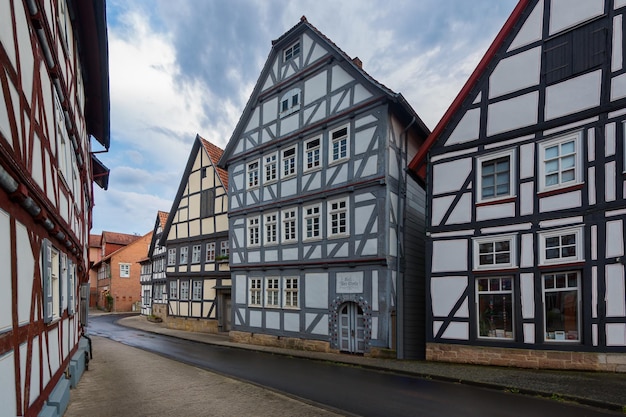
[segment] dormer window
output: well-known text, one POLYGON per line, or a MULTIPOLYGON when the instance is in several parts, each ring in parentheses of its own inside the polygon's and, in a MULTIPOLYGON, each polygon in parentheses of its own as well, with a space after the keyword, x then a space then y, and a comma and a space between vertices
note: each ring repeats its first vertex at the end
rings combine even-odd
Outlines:
POLYGON ((300 109, 300 89, 296 88, 288 91, 281 97, 280 104, 280 115, 285 116, 294 113, 300 109))
POLYGON ((284 50, 284 61, 287 61, 299 55, 300 53, 300 42, 298 41, 289 47, 284 50))

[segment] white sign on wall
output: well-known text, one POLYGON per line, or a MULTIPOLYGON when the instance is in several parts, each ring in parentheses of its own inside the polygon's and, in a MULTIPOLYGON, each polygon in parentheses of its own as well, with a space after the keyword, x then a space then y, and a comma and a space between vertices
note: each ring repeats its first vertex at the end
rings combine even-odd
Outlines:
POLYGON ((336 293, 363 293, 363 272, 355 272, 353 273, 337 273, 336 280, 336 293))

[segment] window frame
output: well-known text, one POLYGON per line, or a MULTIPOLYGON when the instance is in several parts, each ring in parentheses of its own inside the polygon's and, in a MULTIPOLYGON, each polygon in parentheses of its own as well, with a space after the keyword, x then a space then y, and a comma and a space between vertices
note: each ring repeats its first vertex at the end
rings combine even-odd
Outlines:
POLYGON ((270 184, 276 182, 278 179, 278 162, 279 164, 278 153, 274 152, 263 156, 263 164, 264 180, 264 184, 270 184), (269 163, 268 158, 273 158, 269 163), (273 167, 273 174, 272 171, 272 165, 273 167), (270 170, 268 173, 268 169, 270 170))
POLYGON ((119 263, 119 274, 120 278, 130 278, 131 263, 119 263), (126 271, 124 274, 123 270, 127 270, 126 271))
POLYGON ((472 239, 473 243, 473 270, 487 270, 515 268, 517 267, 517 234, 507 234, 505 235, 493 235, 482 237, 477 237, 472 239), (490 264, 481 264, 480 260, 481 256, 480 249, 481 244, 485 244, 486 243, 494 243, 494 251, 492 252, 494 257, 494 263, 490 264), (495 243, 506 241, 509 242, 509 263, 496 263, 496 255, 504 252, 495 250, 495 243))
POLYGON ((189 293, 190 289, 189 280, 187 279, 182 279, 181 278, 180 283, 179 300, 189 300, 189 293))
POLYGON ((246 218, 246 226, 247 234, 246 238, 247 247, 259 247, 261 239, 260 236, 260 216, 254 216, 246 218))
MULTIPOLYGON (((302 228, 303 232, 303 241, 314 241, 322 239, 322 232, 323 228, 322 221, 322 204, 320 203, 309 205, 303 207, 303 224, 302 228), (309 221, 314 220, 317 219, 317 234, 312 236, 308 236, 309 232, 309 221), (313 213, 309 214, 308 211, 312 209, 316 209, 318 213, 313 213)), ((314 224, 312 224, 313 231, 315 229, 314 224)))
POLYGON ((199 264, 201 261, 201 249, 202 245, 200 244, 196 244, 198 245, 193 245, 192 248, 191 264, 199 264))
POLYGON ((177 249, 175 248, 169 248, 168 251, 168 256, 167 265, 170 266, 174 266, 176 265, 177 255, 177 249))
POLYGON ((280 278, 275 276, 265 277, 264 282, 264 301, 263 305, 267 308, 281 308, 281 295, 280 278))
POLYGON ((263 307, 263 297, 262 278, 258 277, 248 277, 248 306, 253 307, 263 307))
POLYGON ((345 162, 345 161, 349 160, 350 154, 350 129, 349 125, 345 125, 338 128, 334 129, 329 132, 328 151, 329 165, 345 162), (345 141, 345 150, 344 148, 345 155, 335 157, 335 147, 336 143, 340 143, 345 141), (345 134, 339 136, 335 139, 335 134, 344 130, 345 128, 345 134))
POLYGON ((222 257, 222 259, 228 259, 229 257, 229 241, 227 240, 225 240, 220 242, 220 257, 222 257))
MULTIPOLYGON (((567 270, 565 271, 553 271, 545 273, 541 275, 541 287, 542 307, 544 338, 544 342, 549 343, 582 343, 582 302, 581 271, 571 270, 567 270), (575 307, 576 305, 576 333, 577 339, 568 339, 565 329, 562 330, 564 339, 557 339, 556 330, 554 338, 549 338, 548 323, 546 299, 546 293, 571 292, 573 288, 575 288, 577 297, 575 307), (554 287, 546 290, 546 277, 553 275, 556 282, 558 274, 576 274, 576 287, 571 287, 568 285, 565 287, 557 288, 555 283, 554 287)), ((567 282, 567 277, 564 278, 567 282)))
POLYGON ((308 172, 322 169, 323 152, 322 145, 322 136, 318 136, 309 139, 304 142, 303 163, 303 171, 308 172), (317 163, 309 167, 309 154, 313 154, 313 161, 317 163), (309 143, 317 141, 317 145, 315 145, 309 150, 309 143), (315 155, 315 151, 317 151, 317 155, 315 155))
POLYGON ((300 277, 292 276, 282 277, 281 283, 282 285, 282 304, 283 308, 287 309, 300 310, 300 302, 299 298, 300 294, 300 277), (289 297, 289 294, 295 294, 295 306, 293 303, 294 296, 289 297), (295 289, 293 286, 293 282, 297 283, 296 284, 295 289))
POLYGON ((178 290, 178 281, 176 280, 173 280, 169 281, 168 295, 169 299, 175 299, 175 300, 179 299, 178 296, 179 295, 178 290))
POLYGON ((476 158, 476 200, 478 203, 490 201, 489 202, 515 197, 516 181, 516 154, 514 149, 507 150, 480 156, 476 158), (509 160, 509 171, 508 175, 509 179, 508 183, 509 189, 507 194, 496 195, 496 187, 494 183, 494 197, 483 197, 483 164, 502 159, 507 157, 509 160))
POLYGON ((300 88, 293 88, 282 95, 279 100, 278 105, 279 107, 278 112, 281 118, 292 114, 300 110, 301 106, 301 92, 300 88))
POLYGON ((477 338, 482 340, 511 341, 515 340, 515 285, 513 276, 494 276, 492 277, 480 277, 475 280, 475 297, 477 334, 477 338), (491 329, 496 333, 487 336, 481 335, 481 308, 481 295, 491 295, 504 295, 508 294, 510 297, 510 309, 511 335, 507 337, 507 329, 491 329), (491 290, 491 284, 492 280, 499 280, 499 290, 491 290), (488 290, 480 290, 479 287, 480 283, 485 280, 488 281, 488 290), (510 289, 501 289, 504 287, 503 280, 510 280, 510 289), (498 330, 503 330, 502 336, 498 336, 498 330))
POLYGON ((327 235, 329 239, 336 238, 344 238, 350 236, 350 212, 349 214, 350 203, 348 197, 328 201, 327 206, 327 235), (336 214, 341 214, 342 212, 345 214, 344 221, 345 232, 337 231, 339 232, 333 232, 333 225, 334 221, 333 216, 336 214), (342 202, 345 203, 345 207, 341 208, 333 209, 333 204, 342 202))
POLYGON ((192 284, 191 299, 193 301, 200 301, 202 300, 203 286, 203 281, 201 280, 192 280, 192 284))
POLYGON ((539 232, 539 265, 550 265, 577 262, 584 262, 584 241, 583 226, 576 226, 574 227, 560 228, 542 232, 539 232), (573 245, 562 245, 562 237, 574 234, 576 241, 574 246, 577 255, 565 257, 560 256, 557 258, 547 258, 546 253, 546 249, 555 249, 555 247, 547 248, 546 240, 549 238, 559 237, 559 244, 558 249, 562 250, 564 246, 568 247, 573 245))
POLYGON ((210 242, 206 243, 206 249, 205 262, 214 262, 216 257, 216 243, 214 242, 210 242))
POLYGON ((279 242, 279 229, 278 225, 279 221, 279 212, 273 212, 269 213, 263 213, 263 222, 264 238, 263 240, 265 245, 277 245, 279 242), (267 229, 270 227, 274 229, 271 231, 267 229), (268 219, 268 217, 273 217, 273 219, 268 219))
POLYGON ((189 260, 188 253, 188 247, 186 246, 182 246, 181 248, 180 246, 179 257, 179 265, 187 265, 189 260))
POLYGON ((583 183, 583 162, 582 155, 583 151, 582 144, 582 131, 575 131, 543 141, 538 144, 539 181, 539 192, 551 191, 573 186, 583 183), (559 151, 562 144, 574 141, 574 179, 570 181, 562 182, 561 177, 564 170, 561 167, 560 161, 567 156, 560 155, 556 158, 559 162, 559 168, 557 172, 559 178, 559 182, 555 184, 546 185, 546 150, 555 146, 559 146, 559 151))
POLYGON ((298 41, 294 42, 287 47, 283 49, 283 62, 286 62, 300 56, 301 52, 301 44, 300 40, 296 40, 298 41))
POLYGON ((281 211, 281 243, 286 244, 297 242, 298 238, 298 207, 292 207, 291 208, 285 209, 281 211))
POLYGON ((247 189, 257 189, 260 185, 260 162, 257 158, 257 160, 246 162, 246 179, 247 189))
POLYGON ((285 179, 297 176, 297 145, 294 145, 282 150, 281 151, 281 178, 285 179), (285 156, 285 153, 292 150, 293 150, 293 155, 288 157, 285 156), (286 167, 285 163, 289 163, 286 167))

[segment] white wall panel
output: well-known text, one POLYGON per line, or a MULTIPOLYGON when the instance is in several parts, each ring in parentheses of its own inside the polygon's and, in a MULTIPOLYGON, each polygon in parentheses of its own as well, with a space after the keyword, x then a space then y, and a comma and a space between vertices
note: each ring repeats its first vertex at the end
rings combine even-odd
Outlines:
POLYGON ((489 105, 488 111, 487 132, 488 136, 536 124, 538 119, 538 92, 532 92, 527 94, 516 97, 489 105))
POLYGON ((14 388, 15 372, 14 362, 15 358, 13 352, 10 352, 0 357, 0 375, 2 375, 3 383, 3 387, 10 387, 10 389, 0 389, 0 404, 2 404, 2 412, 9 416, 17 416, 16 403, 16 392, 14 388))
POLYGON ((624 256, 624 245, 623 222, 622 220, 617 220, 615 221, 608 221, 606 225, 606 258, 616 257, 624 256))
POLYGON ((620 264, 612 264, 606 266, 605 270, 606 298, 606 317, 622 317, 626 316, 626 297, 625 288, 624 265, 620 264))
POLYGON ((582 192, 578 191, 571 192, 547 197, 542 197, 540 200, 540 212, 548 212, 557 210, 561 210, 569 208, 580 207, 582 203, 581 198, 581 193, 582 192))
POLYGON ((328 308, 329 301, 328 296, 328 289, 329 285, 327 273, 307 273, 305 276, 304 297, 304 301, 303 303, 306 308, 328 308))
POLYGON ((520 146, 520 178, 522 179, 529 178, 534 176, 534 150, 535 146, 534 143, 531 143, 520 146))
POLYGON ((448 276, 444 277, 431 277, 431 296, 432 312, 435 317, 446 317, 450 315, 455 304, 463 297, 468 284, 468 278, 465 276, 448 276))
MULTIPOLYGON (((311 331, 312 334, 328 335, 328 315, 324 314, 318 323, 311 331)), ((315 319, 317 319, 318 315, 310 313, 305 313, 305 323, 307 329, 315 319)), ((287 330, 287 328, 284 329, 287 330)))
POLYGON ((542 36, 543 20, 543 0, 540 0, 524 23, 511 44, 509 51, 529 44, 533 42, 541 40, 542 36))
POLYGON ((530 319, 534 318, 534 311, 535 307, 534 296, 535 292, 534 279, 534 275, 531 273, 524 273, 520 275, 520 286, 522 310, 522 317, 525 319, 530 319))
POLYGON ((626 346, 626 324, 622 323, 607 323, 606 326, 606 340, 607 346, 626 346))
POLYGON ((595 166, 591 166, 588 170, 588 179, 587 183, 588 189, 588 196, 589 204, 593 206, 596 202, 596 189, 595 170, 595 166))
POLYGON ((354 80, 345 70, 338 65, 334 65, 332 69, 331 78, 332 76, 331 85, 331 92, 336 90, 354 80))
POLYGON ((604 0, 587 0, 583 1, 559 0, 551 0, 550 26, 549 31, 551 35, 596 16, 604 14, 604 0))
POLYGON ((462 188, 463 184, 472 170, 472 158, 464 158, 453 161, 433 165, 433 195, 450 192, 458 191, 462 188), (449 174, 454 173, 453 176, 449 174))
POLYGON ((550 120, 590 108, 598 106, 600 101, 601 69, 591 73, 585 74, 551 86, 546 88, 545 120, 550 120))
POLYGON ((446 145, 449 145, 466 142, 478 139, 479 135, 480 113, 480 109, 473 109, 467 111, 455 128, 446 141, 446 145))
POLYGON ((235 291, 235 298, 234 302, 238 304, 245 304, 247 301, 247 280, 245 275, 235 275, 235 283, 234 287, 235 291))
MULTIPOLYGON (((476 207, 476 220, 479 221, 511 217, 515 217, 515 202, 510 203, 489 205, 476 207)), ((470 213, 468 209, 468 217, 470 213)), ((470 222, 470 219, 466 220, 470 222)))
POLYGON ((539 84, 541 68, 541 47, 537 47, 511 56, 500 61, 489 78, 489 97, 491 98, 518 91, 525 88, 534 86, 539 84))
POLYGON ((615 201, 616 197, 616 164, 614 160, 605 164, 605 201, 615 201))
MULTIPOLYGON (((0 279, 0 331, 9 330, 12 326, 12 295, 11 274, 12 266, 11 247, 10 222, 9 214, 0 209, 0 242, 0 276, 5 278, 0 279)), ((0 399, 2 395, 0 392, 0 399)))
MULTIPOLYGON (((300 315, 297 313, 285 313, 283 318, 284 322, 284 331, 299 332, 300 330, 300 315)), ((326 331, 327 333, 328 326, 326 322, 326 331)))
POLYGON ((524 339, 524 343, 529 344, 534 344, 535 342, 535 324, 533 323, 524 323, 523 326, 524 339))
POLYGON ((261 327, 262 325, 262 313, 261 311, 253 310, 248 310, 249 314, 249 323, 248 323, 250 327, 261 327))
POLYGON ((592 283, 591 287, 592 289, 592 303, 591 307, 592 311, 592 318, 598 318, 598 291, 597 287, 598 283, 597 272, 597 266, 592 266, 592 278, 591 276, 592 283))
POLYGON ((468 271, 468 263, 467 259, 468 249, 468 241, 465 239, 461 240, 433 241, 432 266, 432 272, 468 271))
POLYGON ((617 9, 621 7, 626 6, 626 0, 614 0, 614 9, 617 9))
MULTIPOLYGON (((31 302, 33 287, 34 265, 35 260, 31 248, 30 241, 26 227, 20 223, 17 223, 16 230, 17 261, 18 277, 18 298, 17 302, 18 308, 18 317, 20 325, 29 323, 30 319, 31 302)), ((5 277, 10 277, 10 274, 5 277)))
POLYGON ((613 39, 612 52, 611 69, 613 72, 618 71, 622 68, 623 62, 623 48, 622 44, 623 40, 622 25, 622 15, 618 15, 613 18, 613 39))
POLYGON ((266 311, 265 314, 265 327, 269 329, 279 330, 280 328, 280 313, 276 311, 266 311))
POLYGON ((522 183, 520 189, 520 215, 526 215, 533 214, 534 210, 534 203, 536 196, 534 190, 534 183, 522 183))
POLYGON ((521 238, 521 248, 520 263, 520 267, 525 268, 534 266, 534 238, 533 234, 524 234, 521 238))
POLYGON ((467 340, 469 337, 469 323, 453 322, 448 325, 447 329, 443 332, 442 337, 444 339, 467 340))
POLYGON ((471 221, 472 206, 472 194, 468 192, 462 195, 462 196, 454 208, 451 214, 446 223, 447 224, 460 224, 467 223, 471 221))

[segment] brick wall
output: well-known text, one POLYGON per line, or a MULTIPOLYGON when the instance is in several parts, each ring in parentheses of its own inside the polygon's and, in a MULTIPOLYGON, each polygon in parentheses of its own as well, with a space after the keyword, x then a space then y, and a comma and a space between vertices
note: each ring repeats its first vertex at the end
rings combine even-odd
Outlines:
POLYGON ((133 304, 141 300, 141 285, 140 281, 141 267, 139 260, 144 259, 147 255, 152 233, 148 234, 126 246, 111 256, 111 281, 110 290, 111 294, 114 298, 114 305, 112 311, 121 312, 133 311, 133 304), (127 263, 131 264, 129 278, 120 278, 120 264, 127 263))
POLYGON ((620 372, 626 373, 626 354, 614 353, 575 352, 485 347, 431 343, 427 344, 426 359, 432 361, 515 367, 541 369, 557 369, 620 372))

